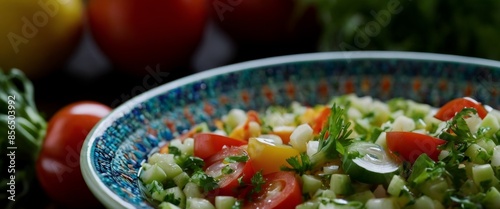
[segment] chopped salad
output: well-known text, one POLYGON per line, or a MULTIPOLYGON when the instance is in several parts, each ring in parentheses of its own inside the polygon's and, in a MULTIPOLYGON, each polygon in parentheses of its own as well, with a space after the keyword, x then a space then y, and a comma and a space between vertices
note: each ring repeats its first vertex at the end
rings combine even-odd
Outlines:
POLYGON ((438 108, 398 97, 384 102, 368 96, 362 97, 351 94, 333 98, 330 103, 311 107, 294 102, 287 107, 272 106, 262 113, 250 110, 233 109, 226 115, 215 122, 217 130, 210 130, 206 124, 199 124, 177 138, 165 143, 142 164, 139 177, 143 192, 157 208, 209 208, 223 209, 252 208, 289 208, 308 209, 341 208, 393 209, 434 208, 500 208, 500 112, 467 97, 455 99, 438 108))

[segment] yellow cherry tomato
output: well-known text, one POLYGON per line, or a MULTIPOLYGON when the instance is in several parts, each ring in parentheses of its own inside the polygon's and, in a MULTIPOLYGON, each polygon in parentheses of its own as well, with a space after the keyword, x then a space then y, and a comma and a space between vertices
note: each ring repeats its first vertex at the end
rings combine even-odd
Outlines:
POLYGON ((12 68, 17 68, 24 72, 29 78, 36 78, 46 75, 52 70, 61 68, 71 55, 78 45, 83 29, 83 4, 82 0, 1 0, 0 3, 0 41, 0 67, 4 70, 8 70, 12 68))
POLYGON ((290 146, 281 144, 275 144, 266 139, 258 138, 250 138, 248 144, 248 152, 253 168, 257 171, 262 170, 262 173, 265 174, 271 173, 279 171, 281 166, 290 166, 286 161, 286 159, 299 155, 299 151, 290 146))

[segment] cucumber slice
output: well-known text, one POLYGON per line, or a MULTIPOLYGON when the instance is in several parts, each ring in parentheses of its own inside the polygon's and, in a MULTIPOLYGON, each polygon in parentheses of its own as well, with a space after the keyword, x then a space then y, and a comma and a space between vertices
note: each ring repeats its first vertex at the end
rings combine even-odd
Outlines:
POLYGON ((346 153, 343 157, 343 168, 346 174, 347 174, 354 180, 365 183, 372 184, 379 184, 388 185, 394 175, 398 175, 401 171, 402 167, 402 163, 388 155, 382 147, 376 144, 367 142, 355 142, 348 147, 346 153))

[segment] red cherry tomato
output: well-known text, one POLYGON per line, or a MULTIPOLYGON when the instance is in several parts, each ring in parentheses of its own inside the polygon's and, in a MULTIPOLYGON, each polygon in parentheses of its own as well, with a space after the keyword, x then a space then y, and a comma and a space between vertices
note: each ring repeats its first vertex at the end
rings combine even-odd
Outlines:
POLYGON ((315 134, 319 134, 327 122, 328 120, 328 118, 331 112, 331 109, 327 107, 325 107, 314 120, 313 129, 313 133, 315 134))
POLYGON ((268 209, 294 208, 303 202, 299 180, 296 178, 294 173, 290 172, 285 172, 281 171, 279 172, 271 173, 263 176, 266 183, 262 185, 261 192, 257 193, 254 198, 251 199, 254 201, 249 201, 244 204, 244 209, 254 209, 252 208, 268 209))
POLYGON ((426 154, 432 159, 436 161, 438 160, 438 156, 440 152, 438 146, 447 142, 444 140, 438 139, 431 136, 426 135, 418 133, 410 132, 386 132, 386 138, 387 146, 391 151, 396 153, 400 155, 403 159, 412 163, 422 154, 426 154))
POLYGON ((202 37, 208 15, 208 6, 206 1, 200 0, 169 0, 165 1, 147 0, 88 0, 88 17, 90 29, 97 44, 107 57, 121 69, 125 69, 137 74, 146 74, 146 67, 154 68, 158 65, 162 69, 182 66, 189 62, 202 37))
POLYGON ((224 146, 240 146, 248 143, 245 141, 239 140, 224 136, 210 133, 202 133, 194 135, 194 155, 203 159, 206 159, 223 149, 224 146))
POLYGON ((207 167, 205 171, 208 175, 213 177, 219 180, 219 188, 210 192, 209 196, 224 195, 236 196, 239 192, 238 189, 240 186, 240 181, 246 184, 250 184, 251 178, 255 173, 252 166, 250 165, 250 161, 248 160, 244 162, 226 162, 225 159, 229 157, 235 157, 244 156, 248 157, 247 153, 244 148, 238 147, 230 147, 222 150, 217 153, 208 160, 207 161, 207 167))
POLYGON ((80 168, 80 151, 87 135, 100 119, 108 114, 111 110, 108 106, 95 102, 85 101, 69 104, 61 109, 49 120, 46 137, 42 145, 41 152, 36 163, 36 169, 37 177, 46 193, 56 202, 70 208, 92 208, 101 206, 97 199, 92 194, 84 181, 80 168))
POLYGON ((458 98, 450 101, 441 107, 435 115, 434 117, 436 118, 444 121, 452 119, 456 114, 458 112, 465 108, 472 108, 476 109, 479 116, 479 117, 483 118, 487 115, 488 111, 486 110, 482 104, 473 99, 469 97, 464 97, 462 98, 458 98))

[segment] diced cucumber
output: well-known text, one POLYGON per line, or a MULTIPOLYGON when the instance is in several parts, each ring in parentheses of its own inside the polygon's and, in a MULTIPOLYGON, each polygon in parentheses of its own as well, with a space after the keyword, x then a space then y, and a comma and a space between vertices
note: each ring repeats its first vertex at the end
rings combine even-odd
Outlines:
POLYGON ((360 202, 364 204, 369 200, 375 198, 375 196, 372 191, 368 190, 366 190, 364 191, 355 193, 347 197, 347 200, 352 201, 356 201, 360 202))
POLYGON ((144 184, 148 184, 154 181, 163 182, 164 182, 167 180, 167 176, 163 170, 158 165, 154 164, 147 169, 143 169, 140 174, 140 178, 144 184))
POLYGON ((183 172, 181 167, 180 166, 176 164, 173 154, 167 154, 155 153, 149 158, 148 162, 152 164, 155 164, 162 168, 166 175, 167 175, 167 179, 172 179, 179 174, 183 172))
POLYGON ((317 198, 321 197, 329 199, 334 199, 336 198, 336 194, 331 190, 327 189, 328 190, 322 189, 318 189, 314 195, 313 197, 317 198))
POLYGON ((408 107, 407 114, 408 115, 412 118, 416 120, 418 119, 422 119, 430 112, 432 107, 430 105, 421 103, 418 103, 411 100, 407 100, 408 107))
POLYGON ((320 187, 321 189, 322 184, 321 180, 318 179, 311 175, 305 174, 301 176, 302 182, 302 193, 307 194, 312 194, 318 190, 320 187))
POLYGON ((400 207, 396 200, 394 198, 390 198, 390 197, 388 198, 381 198, 371 199, 366 202, 365 207, 367 209, 399 209, 400 207))
POLYGON ((188 182, 184 187, 183 191, 185 194, 187 198, 200 198, 204 196, 201 190, 201 188, 199 188, 199 186, 192 182, 188 182))
POLYGON ((190 176, 185 172, 183 172, 181 173, 175 177, 174 176, 173 180, 178 187, 180 188, 184 188, 185 185, 189 182, 190 178, 190 176))
POLYGON ((185 139, 183 144, 184 146, 184 150, 182 150, 185 155, 194 155, 194 139, 192 138, 189 138, 185 139))
POLYGON ((480 192, 480 187, 476 185, 472 179, 467 179, 460 188, 460 193, 467 196, 476 194, 480 192))
POLYGON ((475 184, 479 186, 484 188, 488 188, 498 183, 498 179, 495 176, 493 169, 490 164, 485 164, 481 165, 476 165, 472 167, 472 179, 474 180, 475 184))
POLYGON ((293 131, 290 136, 290 145, 301 152, 305 152, 307 149, 307 142, 313 139, 314 135, 313 134, 313 129, 307 124, 303 124, 298 126, 293 131))
POLYGON ((154 191, 151 196, 153 199, 161 202, 166 201, 176 205, 182 208, 185 206, 186 198, 186 197, 183 192, 179 187, 173 187, 160 191, 154 191))
POLYGON ((231 209, 235 204, 237 200, 235 197, 229 196, 216 196, 215 199, 215 208, 218 209, 231 209))
POLYGON ((483 164, 487 162, 489 159, 490 158, 489 155, 486 150, 477 144, 473 144, 469 146, 465 152, 465 155, 471 159, 471 162, 479 164, 483 164))
POLYGON ((349 202, 343 199, 334 199, 320 198, 319 201, 319 205, 318 209, 362 209, 363 207, 363 203, 355 201, 351 201, 349 202))
POLYGON ((309 141, 307 144, 307 150, 306 152, 309 157, 311 157, 318 152, 318 149, 319 143, 316 139, 316 141, 309 141))
POLYGON ((494 147, 493 152, 491 159, 491 166, 496 167, 500 166, 500 145, 498 145, 494 147))
POLYGON ((500 130, 500 124, 497 117, 492 114, 487 114, 483 119, 479 125, 479 128, 489 128, 489 130, 484 134, 488 137, 491 137, 493 134, 499 130, 500 130))
POLYGON ((346 153, 343 157, 343 168, 346 174, 347 174, 354 180, 365 183, 372 184, 381 184, 388 185, 394 175, 399 174, 402 168, 402 163, 389 156, 383 148, 376 144, 367 142, 355 142, 346 148, 346 153))
POLYGON ((489 139, 482 138, 482 139, 477 140, 476 144, 485 149, 488 154, 491 155, 493 154, 493 151, 496 145, 494 141, 489 139))
POLYGON ((450 186, 444 178, 440 177, 435 179, 425 181, 419 188, 422 193, 435 200, 439 201, 443 201, 446 194, 446 191, 450 189, 450 186))
POLYGON ((406 116, 402 115, 404 116, 400 116, 395 119, 392 126, 392 131, 411 131, 415 130, 416 126, 415 122, 410 118, 406 116))
POLYGON ((245 122, 247 118, 246 112, 244 110, 238 109, 231 109, 225 118, 224 122, 229 130, 232 130, 239 125, 245 122))
POLYGON ((398 197, 403 189, 406 187, 406 182, 402 177, 398 175, 394 175, 388 186, 387 190, 388 194, 392 195, 393 196, 398 197))
POLYGON ((208 199, 199 198, 188 198, 187 201, 186 205, 186 209, 215 209, 214 205, 207 200, 208 199))
POLYGON ((171 203, 167 202, 163 202, 159 204, 158 207, 160 209, 181 209, 181 208, 171 203))
POLYGON ((295 209, 318 209, 319 205, 319 203, 315 201, 314 202, 312 201, 307 201, 309 202, 305 202, 299 205, 297 205, 295 209))
POLYGON ((379 126, 385 122, 390 118, 390 115, 391 113, 389 108, 388 105, 380 101, 375 100, 371 105, 371 110, 373 113, 373 117, 371 122, 376 126, 379 126))
POLYGON ((475 115, 471 115, 470 117, 464 119, 471 133, 477 133, 479 126, 482 121, 482 120, 476 113, 475 115))
POLYGON ((488 209, 496 209, 500 208, 500 193, 495 187, 491 187, 486 193, 486 195, 482 201, 482 204, 488 209))
POLYGON ((382 132, 379 136, 375 142, 376 144, 380 145, 383 149, 387 149, 386 134, 386 132, 382 132))
POLYGON ((427 196, 424 195, 416 199, 415 203, 412 208, 419 209, 419 208, 432 209, 444 209, 444 206, 438 201, 434 200, 427 196))
POLYGON ((331 175, 330 184, 330 190, 331 190, 337 195, 348 195, 352 194, 354 190, 353 189, 350 177, 348 175, 342 174, 333 174, 331 175))

